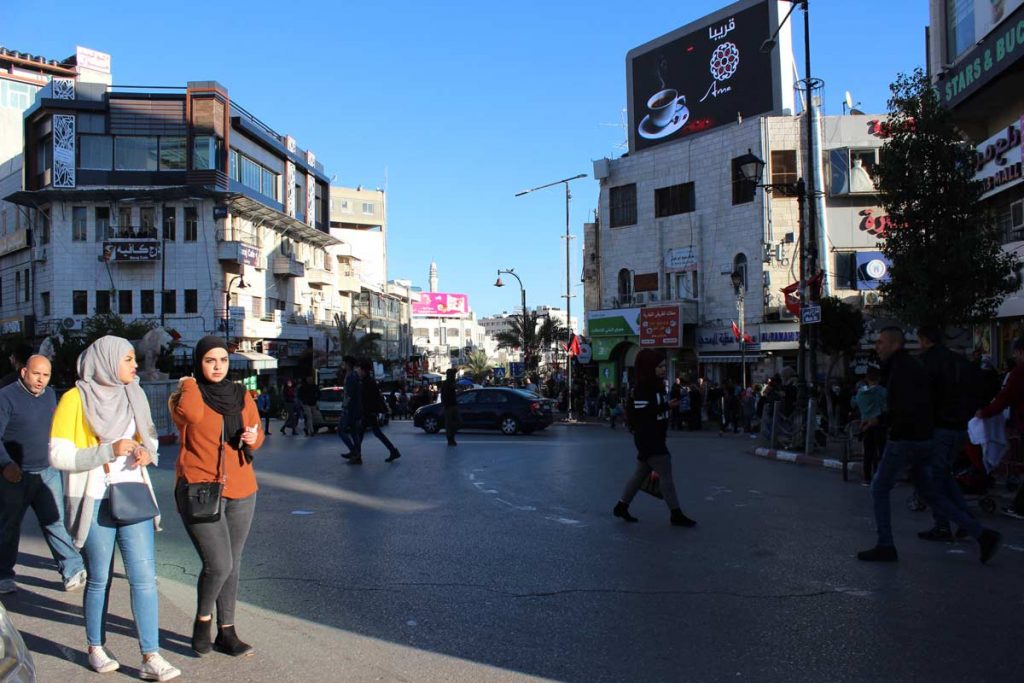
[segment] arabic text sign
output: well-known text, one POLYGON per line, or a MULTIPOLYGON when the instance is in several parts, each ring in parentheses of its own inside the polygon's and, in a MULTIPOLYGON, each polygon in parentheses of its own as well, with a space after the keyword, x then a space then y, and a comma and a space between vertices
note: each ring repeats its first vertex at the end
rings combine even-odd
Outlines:
POLYGON ((419 301, 412 303, 412 316, 457 316, 467 314, 469 311, 467 295, 463 294, 428 292, 421 292, 419 301))
POLYGON ((679 306, 669 306, 647 307, 640 310, 640 347, 680 347, 682 335, 679 306))
POLYGON ((614 336, 619 337, 639 335, 639 317, 641 308, 627 308, 625 309, 611 309, 592 311, 588 312, 588 336, 592 337, 601 336, 614 336))
POLYGON ((161 259, 161 246, 159 242, 151 241, 121 241, 117 242, 103 242, 103 261, 123 261, 136 262, 157 261, 161 259))
POLYGON ((694 247, 690 246, 689 247, 670 249, 666 252, 664 262, 665 272, 681 272, 697 270, 697 262, 694 247))
POLYGON ((250 245, 240 244, 239 247, 239 262, 243 264, 255 267, 258 265, 260 253, 259 249, 250 245))

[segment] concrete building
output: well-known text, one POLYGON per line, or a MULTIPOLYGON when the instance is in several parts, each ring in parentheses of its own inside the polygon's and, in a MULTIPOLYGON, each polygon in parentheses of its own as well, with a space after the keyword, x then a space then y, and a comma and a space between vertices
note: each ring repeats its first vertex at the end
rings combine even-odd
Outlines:
MULTIPOLYGON (((1024 104, 1024 0, 1001 0, 997 2, 975 2, 971 0, 929 0, 930 23, 927 56, 928 71, 940 95, 943 105, 950 110, 957 125, 975 146, 977 154, 976 177, 984 183, 983 203, 991 210, 1003 231, 1004 249, 1024 256, 1024 175, 1021 158, 1024 104)), ((1014 339, 1024 334, 1024 289, 1004 299, 993 324, 974 327, 973 347, 1002 361, 1011 358, 1010 345, 1014 339)))
POLYGON ((467 295, 442 292, 437 291, 438 283, 437 265, 431 262, 428 277, 431 289, 426 293, 414 287, 411 294, 412 301, 412 336, 413 352, 420 369, 427 369, 431 372, 440 373, 449 368, 464 364, 468 355, 478 349, 486 349, 486 332, 469 305, 467 295))
POLYGON ((329 233, 328 179, 312 151, 300 149, 292 137, 278 133, 229 98, 227 88, 213 81, 189 82, 185 88, 159 90, 113 88, 108 84, 57 77, 39 92, 25 115, 25 189, 7 195, 5 200, 37 215, 32 238, 23 248, 33 261, 29 304, 37 337, 60 330, 80 330, 85 317, 113 311, 128 319, 145 318, 177 331, 187 346, 208 333, 225 334, 238 345, 237 370, 270 373, 280 366, 284 374, 304 374, 323 361, 333 334, 335 314, 349 315, 354 279, 337 277, 346 263, 326 251, 340 241, 329 233))
MULTIPOLYGON (((787 305, 781 289, 799 280, 800 219, 797 198, 783 190, 811 174, 806 165, 806 114, 793 116, 794 99, 789 78, 792 60, 787 23, 779 33, 779 48, 767 56, 758 49, 779 22, 777 3, 751 0, 734 4, 631 51, 627 59, 630 106, 630 150, 623 158, 596 160, 593 174, 601 181, 597 221, 584 227, 584 291, 588 335, 600 384, 614 386, 625 380, 641 347, 666 349, 671 373, 741 381, 744 364, 749 381, 760 381, 796 361, 800 327, 787 305), (697 76, 691 60, 711 57, 713 66, 724 49, 745 65, 707 86, 706 70, 697 76), (767 162, 763 183, 776 186, 770 193, 746 180, 738 169, 748 152, 767 162), (652 129, 663 92, 685 93, 690 97, 673 100, 676 114, 652 129), (750 338, 742 347, 732 332, 733 321, 750 338), (735 272, 742 283, 742 315, 732 276, 735 272), (671 74, 669 91, 654 77, 671 74), (699 99, 707 87, 707 104, 699 99)), ((878 276, 877 234, 884 220, 870 177, 882 141, 876 134, 879 117, 816 117, 815 136, 828 168, 817 169, 819 194, 817 233, 827 292, 869 305, 878 279, 858 276, 867 263, 878 276)))
MULTIPOLYGON (((486 333, 485 346, 490 357, 497 358, 503 363, 510 359, 521 361, 521 352, 497 348, 496 336, 502 333, 513 331, 512 320, 513 316, 519 317, 519 312, 503 312, 482 318, 478 321, 486 333)), ((538 327, 544 322, 544 318, 551 318, 561 323, 563 327, 568 327, 566 313, 564 309, 546 306, 540 306, 533 310, 539 315, 538 327)), ((565 350, 559 347, 553 346, 543 351, 541 366, 557 364, 564 364, 565 350)), ((571 329, 579 330, 577 318, 573 315, 571 329)))

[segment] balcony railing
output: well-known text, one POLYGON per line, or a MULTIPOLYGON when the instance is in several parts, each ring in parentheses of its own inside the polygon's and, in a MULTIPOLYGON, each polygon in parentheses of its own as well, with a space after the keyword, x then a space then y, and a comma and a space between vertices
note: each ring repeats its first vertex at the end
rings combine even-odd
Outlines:
POLYGON ((157 240, 161 238, 158 229, 154 226, 129 226, 107 225, 104 231, 104 239, 111 240, 157 240))

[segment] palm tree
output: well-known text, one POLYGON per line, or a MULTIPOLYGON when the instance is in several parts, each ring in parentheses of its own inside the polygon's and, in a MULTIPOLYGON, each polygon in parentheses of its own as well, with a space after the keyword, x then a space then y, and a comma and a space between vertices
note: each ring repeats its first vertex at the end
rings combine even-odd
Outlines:
POLYGON ((527 312, 526 314, 512 315, 509 319, 511 329, 497 333, 495 337, 498 349, 523 349, 525 362, 527 371, 535 370, 539 362, 539 355, 540 341, 537 334, 538 330, 537 321, 539 316, 534 312, 527 312), (524 350, 524 316, 526 321, 525 328, 525 348, 524 350))
POLYGON ((343 315, 335 314, 334 319, 337 329, 338 349, 341 356, 349 355, 358 358, 379 358, 380 350, 376 342, 382 339, 381 334, 374 332, 365 332, 363 328, 366 322, 365 318, 358 316, 349 321, 343 315))
POLYGON ((476 382, 480 382, 490 373, 491 369, 490 361, 485 350, 481 349, 477 349, 469 354, 465 365, 466 369, 476 382))

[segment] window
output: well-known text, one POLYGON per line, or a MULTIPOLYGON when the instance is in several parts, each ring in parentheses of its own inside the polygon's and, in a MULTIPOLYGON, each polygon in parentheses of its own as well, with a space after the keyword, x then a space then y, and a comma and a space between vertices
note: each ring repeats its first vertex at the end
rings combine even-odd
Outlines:
POLYGON ((138 137, 116 136, 114 143, 114 170, 139 171, 158 171, 158 137, 138 137))
POLYGON ((123 315, 132 313, 133 298, 131 290, 120 290, 118 293, 118 312, 123 315))
POLYGON ((51 227, 50 220, 48 215, 40 211, 39 216, 40 227, 39 236, 39 244, 45 245, 50 243, 51 239, 51 227))
POLYGON ((106 314, 111 312, 111 305, 110 292, 106 290, 97 290, 95 293, 96 299, 95 314, 106 314))
POLYGON ((797 163, 797 152, 794 150, 777 150, 771 152, 770 158, 771 164, 771 184, 792 184, 796 182, 798 178, 797 163))
POLYGON ((632 296, 632 273, 627 269, 621 269, 618 274, 617 280, 618 288, 618 298, 621 303, 629 303, 632 296))
POLYGON ((362 202, 362 213, 366 215, 373 215, 375 208, 373 203, 369 202, 362 202))
POLYGON ((164 290, 162 293, 162 300, 161 305, 163 314, 176 314, 176 290, 164 290))
POLYGON ((78 132, 83 134, 90 133, 102 134, 106 132, 106 116, 103 114, 94 114, 78 113, 76 119, 76 127, 78 132))
POLYGON ((193 139, 193 153, 192 168, 195 170, 211 170, 218 169, 222 142, 220 138, 213 136, 198 136, 193 139))
POLYGON ((72 240, 79 242, 87 241, 87 207, 72 207, 72 240))
POLYGON ((690 182, 657 189, 655 191, 655 216, 659 218, 674 215, 695 211, 694 183, 690 182))
POLYGON ((295 197, 295 218, 301 222, 305 222, 305 210, 306 204, 304 191, 301 185, 296 184, 294 189, 295 197))
POLYGON ((697 271, 686 271, 667 274, 667 285, 669 288, 669 299, 694 299, 698 298, 698 284, 699 280, 697 271))
POLYGON ((467 392, 462 394, 457 397, 457 403, 462 406, 476 404, 480 392, 467 392))
POLYGON ((162 213, 163 225, 163 240, 176 241, 176 207, 168 205, 164 205, 162 213))
POLYGON ((878 161, 877 149, 860 149, 838 148, 829 150, 828 161, 830 174, 829 179, 829 190, 831 195, 863 194, 876 193, 874 178, 878 161))
POLYGON ((36 161, 37 165, 36 169, 40 174, 44 173, 52 168, 52 159, 53 147, 52 136, 49 135, 39 140, 36 155, 36 161))
POLYGON ((616 227, 633 225, 637 222, 636 201, 636 184, 630 184, 622 186, 610 188, 609 193, 610 215, 610 227, 616 227))
POLYGON ((15 296, 14 300, 16 304, 21 299, 22 295, 22 290, 21 271, 15 271, 15 296))
POLYGON ((263 316, 263 301, 262 297, 252 296, 250 309, 253 317, 260 318, 263 316))
POLYGON ((196 207, 185 207, 184 212, 184 242, 196 242, 198 234, 198 211, 196 207))
POLYGON ((156 238, 156 230, 155 207, 140 207, 140 219, 141 233, 143 236, 156 238))
POLYGON ((856 266, 856 252, 835 252, 835 287, 838 289, 857 289, 856 266))
POLYGON ((113 140, 112 136, 92 135, 80 135, 78 142, 78 164, 81 169, 101 170, 110 171, 113 164, 113 140))
POLYGON ((184 292, 184 313, 198 313, 198 290, 194 289, 186 289, 184 292))
POLYGON ((180 171, 186 169, 186 139, 183 137, 161 137, 159 140, 159 170, 164 171, 180 171))
POLYGON ((947 56, 946 61, 950 63, 973 46, 976 38, 979 39, 983 36, 975 36, 974 0, 946 0, 946 16, 947 56))
POLYGON ((754 200, 757 186, 756 181, 749 179, 742 173, 738 157, 732 160, 732 205, 748 203, 754 200))
POLYGON ((43 316, 51 316, 50 296, 50 292, 42 292, 41 294, 42 310, 43 316))
POLYGON ((489 404, 504 403, 508 403, 509 401, 507 394, 503 391, 499 390, 494 390, 492 391, 482 392, 481 398, 481 402, 485 402, 489 404))
POLYGON ((747 258, 744 253, 740 253, 735 256, 733 264, 733 272, 738 272, 741 277, 742 286, 745 292, 748 290, 747 263, 747 258))
POLYGON ((140 312, 144 315, 151 315, 155 313, 155 294, 154 290, 140 290, 140 312))
POLYGON ((72 294, 72 313, 75 315, 88 315, 88 305, 87 290, 74 290, 72 294))
POLYGON ((105 239, 109 231, 110 223, 110 209, 107 207, 95 207, 95 241, 100 242, 105 239))
POLYGON ((350 201, 346 199, 340 199, 339 202, 341 212, 346 213, 352 213, 352 207, 350 201))
POLYGON ((274 199, 275 201, 279 199, 279 184, 278 179, 279 175, 268 169, 264 168, 262 172, 263 178, 263 185, 262 193, 267 196, 274 199))
POLYGON ((132 211, 130 207, 119 207, 118 212, 118 231, 117 235, 123 237, 128 235, 132 222, 132 211))

